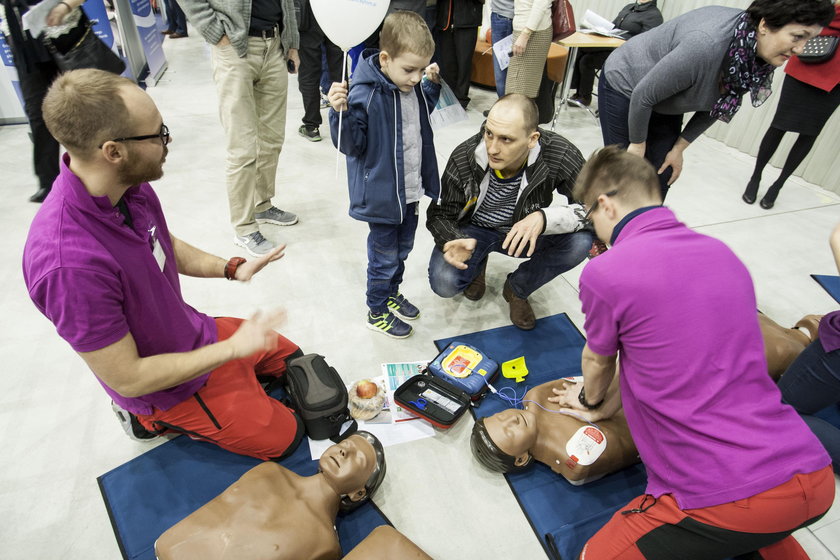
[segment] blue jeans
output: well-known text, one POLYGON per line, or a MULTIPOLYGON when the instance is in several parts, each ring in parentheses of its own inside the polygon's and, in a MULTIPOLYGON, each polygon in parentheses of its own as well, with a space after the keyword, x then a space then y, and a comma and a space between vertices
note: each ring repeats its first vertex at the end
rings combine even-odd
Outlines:
POLYGON ((778 385, 782 393, 783 401, 793 406, 802 417, 826 449, 831 457, 836 472, 840 472, 840 429, 813 414, 840 401, 840 350, 826 352, 818 338, 804 350, 789 367, 779 381, 778 385))
MULTIPOLYGON (((616 144, 624 148, 629 145, 629 129, 628 122, 630 103, 630 99, 610 86, 602 71, 598 87, 598 103, 600 123, 605 146, 616 144)), ((649 121, 645 157, 654 167, 657 172, 664 161, 667 154, 672 148, 678 139, 682 129, 683 115, 668 115, 652 112, 649 121)), ((667 194, 669 187, 668 183, 672 174, 672 170, 669 166, 662 174, 658 174, 663 201, 667 194)))
MULTIPOLYGON (((530 257, 521 256, 524 260, 513 273, 507 276, 514 295, 525 299, 542 286, 563 273, 573 268, 583 261, 592 245, 593 239, 592 234, 587 231, 565 234, 543 235, 538 238, 534 254, 530 257)), ((436 247, 432 253, 429 266, 429 279, 432 290, 441 297, 450 298, 464 291, 480 272, 482 262, 492 251, 508 255, 501 247, 506 235, 493 229, 468 224, 459 228, 463 234, 476 240, 476 247, 471 257, 467 262, 467 269, 459 270, 446 262, 440 249, 436 247)))
POLYGON ((370 230, 367 241, 368 262, 367 277, 367 306, 373 314, 378 315, 387 311, 387 301, 390 296, 397 294, 402 281, 407 257, 413 247, 418 220, 418 203, 415 202, 404 207, 404 221, 400 224, 383 224, 369 223, 370 230))
POLYGON ((176 0, 166 0, 165 5, 166 5, 168 24, 168 31, 177 33, 184 36, 188 36, 186 15, 178 4, 176 0))
MULTIPOLYGON (((494 45, 499 41, 512 34, 512 19, 491 11, 491 38, 494 45)), ((505 85, 507 73, 507 67, 503 71, 500 67, 494 52, 493 57, 494 77, 495 77, 497 96, 501 97, 505 95, 505 85)))

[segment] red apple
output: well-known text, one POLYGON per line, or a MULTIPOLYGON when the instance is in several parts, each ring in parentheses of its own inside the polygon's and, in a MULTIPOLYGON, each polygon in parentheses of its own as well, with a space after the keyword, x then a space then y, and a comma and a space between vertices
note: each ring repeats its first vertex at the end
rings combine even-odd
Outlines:
POLYGON ((378 386, 374 383, 368 380, 365 380, 358 383, 356 387, 356 393, 358 397, 364 399, 368 399, 373 398, 377 394, 378 390, 378 386))

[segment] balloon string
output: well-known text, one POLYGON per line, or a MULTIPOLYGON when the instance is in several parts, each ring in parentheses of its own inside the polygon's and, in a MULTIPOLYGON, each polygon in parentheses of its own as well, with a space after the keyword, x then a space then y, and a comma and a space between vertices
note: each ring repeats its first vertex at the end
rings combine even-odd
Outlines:
MULTIPOLYGON (((339 112, 339 120, 337 146, 336 167, 336 181, 339 181, 339 171, 341 151, 342 118, 344 110, 350 109, 349 108, 349 104, 345 101, 345 109, 339 112)), ((341 81, 344 82, 346 77, 346 71, 348 54, 347 50, 343 50, 343 64, 342 68, 341 81)), ((349 101, 349 79, 347 85, 348 97, 347 101, 349 101)))

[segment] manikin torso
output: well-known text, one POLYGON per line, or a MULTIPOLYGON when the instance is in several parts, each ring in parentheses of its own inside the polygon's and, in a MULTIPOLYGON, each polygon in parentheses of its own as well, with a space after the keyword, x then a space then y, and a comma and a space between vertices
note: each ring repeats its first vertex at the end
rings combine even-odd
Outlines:
POLYGON ((314 491, 316 477, 302 477, 273 462, 266 462, 250 470, 221 494, 163 534, 155 544, 159 560, 237 560, 245 558, 259 558, 263 560, 331 560, 340 558, 341 552, 334 524, 340 498, 325 500, 314 491))
MULTIPOLYGON (((524 402, 526 409, 534 414, 537 419, 538 433, 536 441, 530 450, 535 460, 545 464, 572 483, 576 485, 591 481, 630 465, 639 461, 638 453, 631 437, 624 415, 621 410, 608 419, 597 422, 597 427, 606 439, 606 446, 599 457, 590 464, 582 464, 588 461, 581 456, 577 462, 567 452, 567 442, 582 428, 589 428, 589 424, 570 415, 549 412, 532 403, 524 402)), ((553 395, 552 388, 563 388, 564 380, 556 380, 538 386, 528 391, 525 396, 525 400, 531 400, 551 410, 557 410, 557 405, 547 401, 553 395)), ((596 432, 590 432, 595 439, 599 437, 596 432)), ((583 435, 583 440, 588 441, 589 436, 583 435)), ((595 443, 597 439, 589 443, 595 443)))

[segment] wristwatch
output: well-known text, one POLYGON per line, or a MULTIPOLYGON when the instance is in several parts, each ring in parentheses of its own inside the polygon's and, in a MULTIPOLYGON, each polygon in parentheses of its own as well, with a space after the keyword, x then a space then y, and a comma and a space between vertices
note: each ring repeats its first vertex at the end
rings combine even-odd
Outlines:
POLYGON ((232 257, 226 264, 224 270, 224 277, 228 280, 232 281, 235 280, 236 271, 241 264, 247 262, 245 258, 239 257, 232 257))
POLYGON ((579 396, 579 401, 582 406, 589 410, 593 410, 599 408, 603 403, 605 399, 603 397, 597 404, 589 404, 586 399, 585 392, 585 387, 582 387, 579 396))

